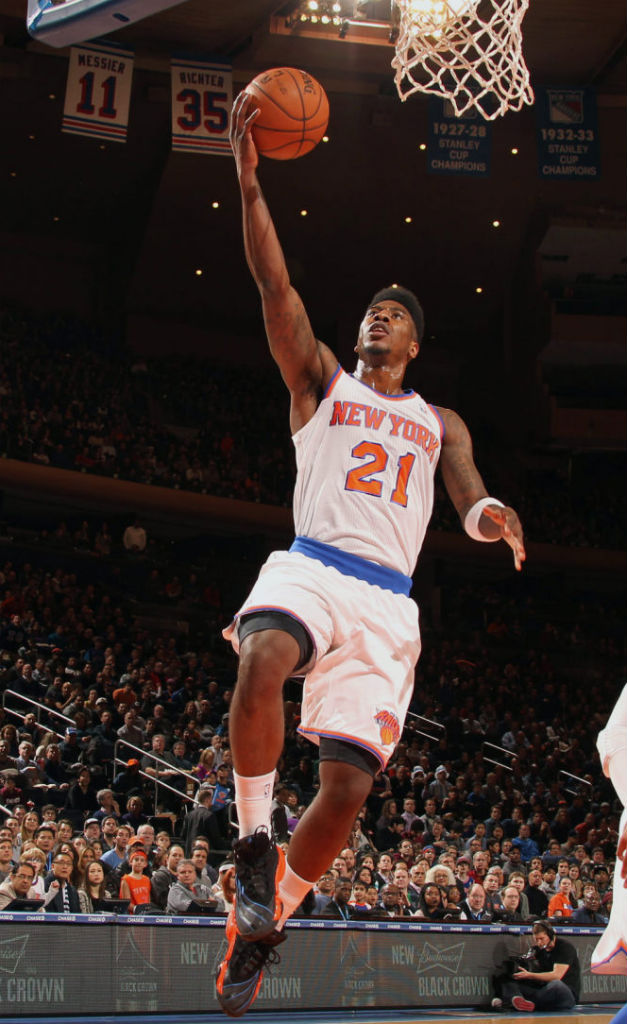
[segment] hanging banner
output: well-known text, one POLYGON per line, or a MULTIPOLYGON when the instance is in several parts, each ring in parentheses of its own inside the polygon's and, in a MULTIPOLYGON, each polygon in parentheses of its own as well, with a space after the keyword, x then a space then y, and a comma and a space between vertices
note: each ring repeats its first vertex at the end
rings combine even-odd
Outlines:
POLYGON ((171 65, 172 106, 172 150, 182 152, 230 155, 229 132, 229 123, 232 100, 232 65, 211 60, 172 58, 171 65))
POLYGON ((460 117, 455 114, 452 105, 446 100, 439 97, 431 97, 429 103, 429 130, 427 154, 428 160, 428 171, 435 174, 454 175, 488 176, 490 169, 492 126, 481 117, 477 111, 469 111, 460 117))
POLYGON ((99 42, 71 48, 62 125, 62 132, 119 142, 126 142, 133 70, 133 52, 99 42))
POLYGON ((538 138, 539 172, 541 177, 563 180, 596 179, 600 178, 600 151, 598 133, 596 92, 593 88, 553 89, 537 88, 536 93, 536 108, 538 112, 538 138))

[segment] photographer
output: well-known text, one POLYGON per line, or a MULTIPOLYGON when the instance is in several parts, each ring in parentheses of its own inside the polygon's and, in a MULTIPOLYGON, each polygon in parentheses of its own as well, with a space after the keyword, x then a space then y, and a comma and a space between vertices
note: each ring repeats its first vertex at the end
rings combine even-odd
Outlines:
POLYGON ((578 1002, 580 983, 580 967, 575 947, 557 935, 549 924, 538 921, 533 926, 534 944, 533 948, 534 970, 516 969, 511 978, 502 981, 500 987, 503 1000, 511 1002, 515 1010, 522 1012, 532 1012, 536 1010, 561 1010, 570 1009, 578 1002))

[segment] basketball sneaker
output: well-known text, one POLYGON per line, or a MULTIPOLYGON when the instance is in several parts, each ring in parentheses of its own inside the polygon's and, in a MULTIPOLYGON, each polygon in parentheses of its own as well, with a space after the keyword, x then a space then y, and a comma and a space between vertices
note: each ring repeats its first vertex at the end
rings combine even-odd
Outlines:
POLYGON ((277 897, 278 885, 285 872, 285 855, 263 827, 259 827, 253 834, 236 841, 232 846, 236 871, 235 916, 238 933, 244 939, 250 941, 259 940, 273 931, 281 913, 281 905, 277 897))
POLYGON ((233 1017, 239 1017, 247 1011, 257 997, 262 980, 264 967, 268 964, 279 963, 280 957, 273 948, 287 938, 284 931, 278 932, 274 931, 262 940, 256 941, 245 941, 238 933, 234 913, 232 909, 227 920, 226 933, 229 944, 226 955, 219 967, 216 982, 216 993, 219 1004, 226 1014, 233 1017))
POLYGON ((522 1012, 530 1013, 535 1011, 535 1004, 521 995, 517 995, 511 998, 512 1005, 517 1011, 522 1012))

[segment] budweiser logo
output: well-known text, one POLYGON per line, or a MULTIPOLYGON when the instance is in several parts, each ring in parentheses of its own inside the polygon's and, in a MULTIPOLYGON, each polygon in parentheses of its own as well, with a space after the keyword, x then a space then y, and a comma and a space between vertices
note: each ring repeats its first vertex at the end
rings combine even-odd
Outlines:
POLYGON ((426 941, 418 957, 418 965, 416 971, 419 974, 433 968, 438 968, 457 974, 462 957, 465 945, 463 942, 444 948, 437 948, 426 941))
POLYGON ((0 970, 10 974, 14 974, 25 952, 29 937, 28 934, 9 939, 0 941, 0 970))

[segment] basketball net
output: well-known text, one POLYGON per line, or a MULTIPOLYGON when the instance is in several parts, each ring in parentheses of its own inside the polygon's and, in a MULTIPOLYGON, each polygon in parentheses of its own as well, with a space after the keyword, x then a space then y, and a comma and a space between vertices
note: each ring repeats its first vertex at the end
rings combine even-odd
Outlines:
POLYGON ((395 83, 402 102, 415 92, 433 93, 449 100, 457 117, 477 111, 487 120, 492 120, 510 110, 519 111, 524 104, 533 104, 534 98, 522 52, 522 22, 530 0, 396 0, 399 32, 392 66, 395 70, 395 83))

